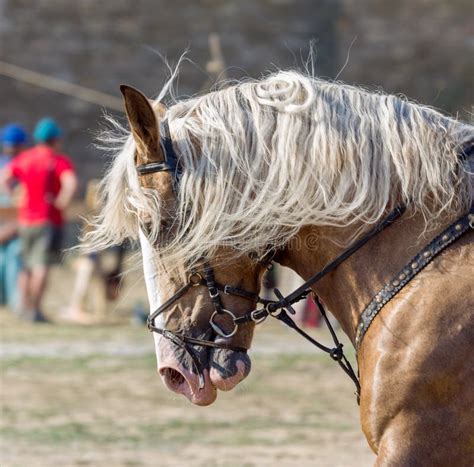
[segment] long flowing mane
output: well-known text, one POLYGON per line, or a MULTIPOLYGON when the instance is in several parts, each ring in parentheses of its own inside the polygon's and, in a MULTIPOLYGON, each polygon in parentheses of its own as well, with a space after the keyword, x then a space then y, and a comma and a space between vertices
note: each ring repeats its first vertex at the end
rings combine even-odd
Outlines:
MULTIPOLYGON (((191 262, 223 245, 230 246, 241 252, 262 251, 268 244, 283 245, 302 227, 308 225, 333 226, 363 225, 369 227, 397 203, 407 203, 423 214, 428 224, 445 211, 461 211, 471 204, 473 193, 471 174, 464 169, 459 157, 463 144, 474 138, 474 127, 444 116, 428 107, 415 104, 396 96, 369 92, 355 87, 321 80, 293 71, 282 71, 258 81, 245 81, 208 94, 175 103, 166 113, 175 147, 183 170, 177 192, 177 210, 174 214, 173 237, 160 245, 161 257, 170 261, 191 262)), ((140 188, 134 164, 134 143, 128 134, 101 185, 103 208, 86 240, 96 249, 121 242, 126 238, 136 239, 143 214, 148 213, 147 226, 153 241, 159 242, 163 214, 157 194, 140 188)))

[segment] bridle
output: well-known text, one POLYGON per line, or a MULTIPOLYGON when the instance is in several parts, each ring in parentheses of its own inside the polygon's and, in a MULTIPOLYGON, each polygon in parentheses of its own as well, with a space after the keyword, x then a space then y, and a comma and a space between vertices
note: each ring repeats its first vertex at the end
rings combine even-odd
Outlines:
MULTIPOLYGON (((246 348, 233 345, 227 342, 216 342, 205 339, 197 338, 155 326, 155 320, 193 287, 203 286, 207 287, 210 299, 213 303, 214 309, 209 322, 211 328, 216 334, 224 339, 228 339, 234 336, 238 330, 237 316, 231 311, 225 308, 222 303, 221 294, 237 296, 255 303, 259 303, 266 307, 274 301, 261 298, 258 294, 241 289, 228 284, 222 284, 216 281, 213 268, 207 260, 203 258, 200 262, 202 266, 202 273, 191 269, 187 282, 177 290, 175 294, 150 314, 147 320, 148 327, 151 331, 159 334, 168 339, 181 348, 188 354, 199 376, 200 388, 204 387, 204 379, 202 369, 196 356, 189 344, 212 348, 226 349, 239 352, 247 352, 246 348), (228 333, 215 321, 220 316, 225 316, 231 319, 233 328, 228 333)), ((164 162, 152 162, 137 166, 137 173, 141 176, 166 171, 171 172, 175 193, 177 184, 181 175, 181 170, 178 163, 178 158, 174 150, 167 120, 161 122, 160 141, 161 148, 165 158, 164 162)), ((275 254, 274 250, 269 248, 259 261, 265 266, 271 265, 275 254)))
MULTIPOLYGON (((204 387, 204 379, 202 369, 192 349, 188 344, 212 348, 227 349, 240 352, 247 352, 246 348, 235 346, 226 342, 218 342, 197 338, 155 326, 155 319, 169 308, 193 287, 206 286, 214 309, 209 321, 210 326, 217 336, 228 340, 237 333, 239 325, 253 322, 257 324, 261 323, 269 316, 276 318, 299 333, 304 338, 335 360, 355 384, 357 401, 360 397, 360 383, 358 377, 343 352, 343 345, 338 339, 325 310, 323 305, 310 288, 318 282, 401 216, 405 211, 405 206, 399 205, 372 229, 286 297, 275 287, 274 292, 278 300, 263 299, 258 294, 241 289, 228 284, 220 284, 215 279, 214 270, 206 258, 201 259, 202 273, 192 269, 188 278, 188 282, 178 289, 175 294, 150 314, 148 318, 148 328, 170 340, 189 355, 199 376, 200 388, 204 387), (292 305, 309 296, 313 296, 334 341, 334 347, 328 347, 317 341, 298 326, 290 316, 296 314, 292 305), (238 317, 222 305, 221 294, 237 296, 264 306, 238 317), (227 332, 219 326, 215 319, 220 316, 226 316, 231 319, 233 326, 232 330, 227 332)), ((390 281, 375 296, 361 315, 356 334, 357 351, 368 328, 382 307, 398 293, 408 282, 434 259, 442 251, 468 231, 474 229, 474 208, 472 204, 469 212, 452 224, 417 255, 390 281)), ((179 181, 181 170, 178 163, 178 158, 174 150, 167 120, 161 122, 161 145, 165 158, 164 162, 143 164, 137 167, 138 174, 143 175, 165 171, 172 172, 174 188, 179 181)), ((270 245, 260 261, 267 267, 271 267, 277 253, 270 245)), ((472 143, 463 149, 461 156, 466 162, 474 153, 472 143)))
POLYGON ((168 309, 178 300, 186 294, 193 287, 205 286, 208 290, 209 296, 214 306, 214 310, 210 318, 209 324, 215 334, 225 339, 233 337, 238 331, 237 317, 229 310, 225 308, 222 303, 220 294, 233 295, 265 306, 274 302, 261 298, 258 294, 251 292, 226 284, 221 284, 215 280, 214 271, 208 261, 202 260, 203 273, 192 270, 188 278, 188 282, 178 289, 175 294, 150 314, 147 320, 147 324, 150 331, 157 333, 168 339, 183 350, 189 355, 199 377, 199 387, 204 388, 204 380, 202 368, 195 354, 188 344, 206 347, 232 350, 238 352, 247 352, 246 348, 233 345, 226 342, 217 342, 209 340, 197 338, 155 326, 155 319, 168 309), (218 316, 227 316, 231 318, 233 329, 228 333, 215 321, 218 316))
MULTIPOLYGON (((207 287, 210 299, 214 307, 209 323, 214 332, 219 336, 226 339, 233 337, 238 332, 238 317, 228 309, 224 308, 221 299, 221 293, 246 299, 254 303, 259 303, 267 306, 275 301, 261 298, 258 294, 251 292, 226 284, 220 284, 215 280, 214 271, 208 261, 202 260, 203 266, 202 273, 192 270, 188 278, 188 282, 178 289, 175 294, 155 310, 148 318, 148 325, 149 329, 165 336, 169 338, 170 331, 157 328, 154 324, 155 319, 160 315, 167 310, 193 287, 203 286, 207 287), (225 315, 231 318, 233 326, 232 330, 227 332, 216 322, 216 318, 225 315)), ((241 347, 237 347, 227 343, 217 343, 212 341, 195 338, 173 332, 173 334, 184 342, 215 348, 223 348, 240 351, 246 351, 246 349, 241 347)))
MULTIPOLYGON (((214 348, 222 348, 239 351, 244 351, 248 349, 237 347, 225 342, 219 343, 203 339, 195 338, 156 327, 154 323, 156 318, 167 310, 193 287, 205 286, 208 290, 209 295, 214 307, 209 324, 216 334, 225 339, 231 338, 237 333, 238 327, 237 317, 229 310, 223 306, 220 294, 237 296, 253 302, 262 304, 266 308, 275 301, 263 299, 259 295, 228 284, 221 284, 216 281, 213 269, 208 261, 204 257, 201 261, 202 267, 202 273, 195 270, 191 270, 187 283, 180 287, 175 294, 148 316, 148 326, 151 331, 156 332, 175 342, 194 344, 214 348), (225 315, 230 316, 234 328, 228 333, 217 324, 216 317, 225 315)), ((137 166, 138 175, 146 175, 159 172, 168 171, 172 173, 174 186, 179 182, 181 171, 178 162, 178 158, 174 150, 167 120, 161 121, 160 142, 161 148, 165 158, 164 162, 153 162, 137 166)), ((259 260, 264 266, 271 265, 275 255, 275 250, 270 247, 259 260)))

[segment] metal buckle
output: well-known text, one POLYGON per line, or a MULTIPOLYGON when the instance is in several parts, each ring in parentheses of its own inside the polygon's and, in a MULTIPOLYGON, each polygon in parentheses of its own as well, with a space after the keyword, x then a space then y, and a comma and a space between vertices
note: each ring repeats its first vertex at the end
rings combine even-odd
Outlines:
POLYGON ((232 293, 228 291, 230 290, 229 289, 231 286, 227 284, 223 286, 225 287, 224 288, 223 293, 227 295, 229 295, 232 293))
POLYGON ((219 291, 217 287, 208 287, 209 292, 209 296, 212 298, 215 298, 219 296, 219 291))
POLYGON ((220 336, 224 338, 229 338, 235 335, 238 329, 238 325, 235 322, 236 317, 233 313, 226 309, 222 308, 222 312, 220 313, 216 311, 212 314, 209 323, 213 330, 220 336), (214 321, 214 320, 217 315, 221 314, 223 313, 229 315, 232 319, 234 327, 234 328, 231 332, 226 334, 214 321))
POLYGON ((258 324, 264 321, 268 316, 268 310, 262 309, 255 309, 257 310, 253 310, 250 314, 250 317, 255 324, 258 324), (263 311, 263 310, 267 311, 267 314, 264 314, 261 318, 257 318, 256 315, 258 313, 263 311))
POLYGON ((194 272, 188 276, 188 281, 193 287, 201 285, 203 278, 201 274, 197 272, 194 272))
POLYGON ((265 307, 267 313, 273 317, 275 317, 279 316, 282 310, 281 308, 277 308, 272 310, 272 305, 274 305, 274 303, 268 303, 265 307))

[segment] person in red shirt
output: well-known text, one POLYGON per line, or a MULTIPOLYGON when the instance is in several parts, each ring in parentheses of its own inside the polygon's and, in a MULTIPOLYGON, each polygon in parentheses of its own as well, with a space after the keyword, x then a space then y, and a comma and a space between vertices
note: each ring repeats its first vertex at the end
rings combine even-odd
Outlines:
POLYGON ((22 195, 18 213, 19 232, 21 244, 22 270, 19 281, 22 299, 22 307, 27 318, 37 322, 47 321, 41 309, 41 304, 47 280, 50 265, 60 252, 60 245, 63 222, 62 212, 69 204, 77 188, 77 180, 74 168, 69 158, 60 152, 62 131, 53 119, 46 118, 39 121, 34 132, 35 146, 20 153, 3 171, 0 176, 0 182, 8 188, 16 181, 21 184, 22 195))

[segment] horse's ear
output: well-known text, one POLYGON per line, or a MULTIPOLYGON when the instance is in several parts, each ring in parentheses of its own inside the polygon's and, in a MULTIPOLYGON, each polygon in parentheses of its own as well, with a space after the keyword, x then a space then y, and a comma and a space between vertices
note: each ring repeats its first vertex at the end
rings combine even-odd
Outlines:
MULTIPOLYGON (((160 143, 159 124, 156 114, 149 101, 141 92, 132 87, 125 85, 121 85, 120 90, 124 99, 127 116, 130 126, 137 148, 136 161, 137 165, 153 162, 163 162, 165 159, 160 143)), ((163 108, 157 106, 157 112, 160 116, 163 115, 163 108)))

